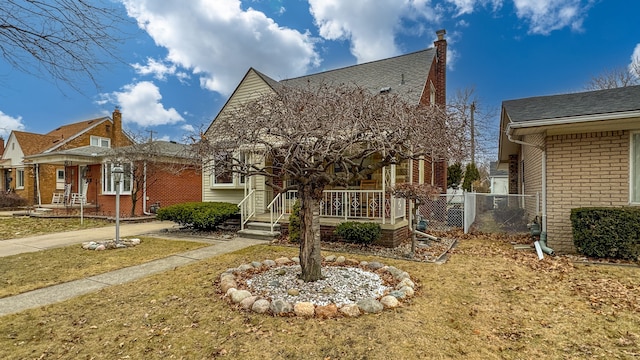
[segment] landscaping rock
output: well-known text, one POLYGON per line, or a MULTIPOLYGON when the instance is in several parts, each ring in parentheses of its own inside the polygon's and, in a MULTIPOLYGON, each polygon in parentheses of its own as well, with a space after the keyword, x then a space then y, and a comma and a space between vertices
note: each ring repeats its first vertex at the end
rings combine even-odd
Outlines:
POLYGON ((222 280, 220 285, 222 292, 226 294, 230 288, 237 288, 238 286, 235 280, 233 279, 225 279, 223 282, 222 280))
POLYGON ((329 255, 325 257, 325 261, 328 262, 334 262, 336 260, 336 256, 334 255, 329 255))
POLYGON ((373 261, 375 262, 370 262, 366 265, 368 269, 376 270, 381 269, 384 265, 382 263, 373 261))
POLYGON ((268 259, 266 260, 264 260, 263 263, 265 266, 270 267, 276 266, 276 262, 272 260, 268 259))
POLYGON ((252 296, 250 292, 246 290, 238 290, 231 293, 231 299, 233 303, 237 304, 239 303, 246 298, 252 296))
POLYGON ((281 315, 292 312, 293 311, 293 307, 290 303, 285 301, 281 299, 276 299, 278 300, 273 301, 270 306, 269 308, 274 315, 281 315))
POLYGON ((365 299, 357 302, 357 305, 362 312, 367 313, 378 313, 382 311, 383 311, 384 307, 380 302, 375 299, 371 298, 367 299, 365 299))
POLYGON ((297 316, 306 317, 313 317, 315 313, 315 308, 313 304, 309 302, 299 302, 294 305, 294 311, 297 316))
POLYGON ((259 313, 261 314, 265 313, 269 310, 270 306, 270 302, 268 300, 264 299, 257 299, 253 304, 251 308, 253 312, 259 313))
POLYGON ((407 297, 412 297, 414 294, 414 290, 413 288, 408 286, 405 286, 401 288, 400 291, 405 293, 407 297))
POLYGON ((328 318, 333 318, 337 316, 338 314, 338 309, 336 305, 334 304, 328 304, 330 305, 322 306, 317 306, 315 310, 316 317, 325 319, 328 318))
POLYGON ((340 313, 347 317, 355 317, 360 316, 361 312, 357 304, 348 304, 343 306, 339 309, 340 313))
POLYGON ((380 299, 380 303, 386 308, 395 308, 399 306, 399 302, 397 298, 391 295, 386 295, 388 296, 385 296, 380 299))
POLYGON ((259 268, 264 264, 262 263, 257 261, 253 261, 252 263, 251 261, 251 265, 255 268, 259 268))
POLYGON ((248 297, 243 299, 240 303, 240 305, 242 308, 247 310, 252 308, 253 305, 258 298, 257 296, 250 296, 248 297))
POLYGON ((347 259, 343 256, 339 256, 337 257, 335 262, 338 264, 344 264, 346 260, 347 259))
POLYGON ((292 262, 292 260, 286 257, 281 257, 274 260, 277 265, 284 265, 288 264, 292 262))
POLYGON ((396 287, 396 289, 400 289, 405 286, 411 287, 411 288, 415 289, 415 283, 409 279, 408 278, 404 278, 396 287))
POLYGON ((239 272, 240 271, 246 271, 254 268, 255 267, 250 264, 243 264, 238 267, 239 272))

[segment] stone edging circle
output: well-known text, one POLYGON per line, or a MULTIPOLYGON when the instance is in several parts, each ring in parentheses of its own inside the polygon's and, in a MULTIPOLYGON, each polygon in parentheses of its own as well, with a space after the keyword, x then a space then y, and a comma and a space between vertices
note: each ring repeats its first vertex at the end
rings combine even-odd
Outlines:
POLYGON ((283 257, 272 260, 268 259, 261 262, 256 261, 226 270, 219 277, 221 290, 227 300, 232 304, 236 304, 242 309, 256 313, 278 316, 296 316, 310 318, 356 317, 368 313, 379 313, 386 309, 391 309, 399 307, 402 301, 414 296, 416 286, 408 273, 392 266, 388 266, 378 262, 359 261, 352 259, 347 259, 343 256, 330 255, 325 257, 323 263, 339 266, 352 267, 358 267, 367 271, 381 275, 390 275, 396 283, 392 289, 379 298, 371 298, 365 299, 339 307, 335 304, 323 305, 316 305, 310 302, 297 302, 293 304, 280 299, 273 301, 252 295, 250 291, 238 289, 238 283, 239 277, 249 270, 264 270, 300 263, 299 257, 283 257))

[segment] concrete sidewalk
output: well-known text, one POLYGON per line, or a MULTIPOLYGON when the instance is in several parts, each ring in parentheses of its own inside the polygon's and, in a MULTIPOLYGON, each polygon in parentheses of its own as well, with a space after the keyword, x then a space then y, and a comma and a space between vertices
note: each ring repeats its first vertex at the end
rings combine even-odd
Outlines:
MULTIPOLYGON (((88 241, 105 241, 115 238, 115 225, 110 226, 64 232, 21 238, 5 240, 0 240, 0 257, 8 256, 28 252, 32 252, 59 247, 82 243, 88 241)), ((152 222, 132 223, 128 223, 120 224, 120 238, 135 236, 139 236, 151 233, 157 233, 167 229, 173 228, 176 224, 172 222, 162 221, 150 221, 152 222)))
MULTIPOLYGON (((264 244, 266 241, 241 238, 236 237, 230 240, 200 239, 195 240, 215 244, 210 246, 170 256, 145 263, 101 274, 0 299, 0 316, 6 315, 63 301, 111 286, 122 284, 178 267, 194 263, 198 261, 258 244, 264 244)), ((87 241, 114 239, 115 227, 99 228, 50 234, 27 238, 0 241, 0 257, 81 243, 87 241)), ((120 232, 121 237, 127 237, 139 235, 149 235, 162 236, 162 230, 175 226, 173 222, 161 222, 157 222, 121 225, 120 232)))

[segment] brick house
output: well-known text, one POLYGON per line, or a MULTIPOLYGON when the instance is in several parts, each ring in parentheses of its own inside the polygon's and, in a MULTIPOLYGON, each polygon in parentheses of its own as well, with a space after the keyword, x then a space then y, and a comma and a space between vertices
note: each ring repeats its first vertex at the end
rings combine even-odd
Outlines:
POLYGON ((627 87, 561 95, 545 96, 503 101, 501 116, 501 133, 499 141, 499 165, 509 173, 509 192, 513 194, 540 194, 540 204, 531 199, 527 201, 526 208, 529 219, 539 216, 542 221, 542 230, 547 232, 549 246, 557 252, 574 252, 570 212, 573 208, 593 206, 608 206, 615 207, 640 205, 640 86, 627 87))
POLYGON ((48 203, 55 191, 64 191, 66 183, 70 185, 70 191, 74 193, 82 192, 82 184, 79 180, 84 169, 81 165, 71 162, 63 163, 34 163, 26 159, 32 156, 48 154, 84 146, 92 146, 105 148, 132 144, 131 139, 122 132, 120 112, 116 110, 114 114, 114 120, 104 117, 77 122, 59 127, 46 134, 40 134, 18 131, 12 131, 8 138, 0 162, 2 191, 13 191, 18 195, 25 198, 30 205, 48 203))
POLYGON ((137 203, 132 215, 143 215, 159 204, 164 206, 187 201, 201 201, 201 191, 199 166, 194 167, 188 156, 184 145, 167 142, 155 142, 148 144, 135 144, 122 129, 122 115, 117 108, 112 114, 113 119, 107 117, 89 120, 60 127, 45 135, 17 132, 12 132, 3 155, 3 172, 5 183, 19 195, 27 199, 29 204, 67 214, 78 214, 81 208, 84 213, 111 216, 115 214, 115 189, 111 170, 114 165, 111 159, 120 158, 119 154, 127 155, 122 162, 125 169, 129 171, 121 185, 121 212, 124 217, 132 214, 133 195, 137 203), (24 176, 9 180, 7 175, 21 172, 24 176))
MULTIPOLYGON (((433 47, 412 53, 295 78, 277 81, 251 67, 207 130, 205 135, 216 131, 216 119, 223 117, 241 103, 275 91, 282 84, 295 87, 304 87, 310 84, 343 84, 356 85, 376 93, 385 92, 397 94, 410 104, 446 106, 446 56, 447 44, 444 30, 440 30, 433 47)), ((385 188, 402 182, 429 183, 446 190, 446 161, 442 159, 425 159, 400 163, 380 170, 369 178, 346 189, 332 189, 324 203, 326 207, 320 210, 323 232, 330 232, 330 225, 346 219, 371 219, 382 222, 383 241, 392 246, 407 234, 406 206, 402 199, 388 198, 385 188)), ((203 169, 202 192, 204 201, 222 201, 240 204, 243 215, 246 204, 252 204, 249 212, 257 220, 274 219, 271 215, 275 211, 272 205, 282 200, 285 213, 289 213, 295 194, 277 194, 266 183, 265 178, 251 177, 249 183, 241 176, 223 174, 216 176, 210 167, 203 169)), ((243 218, 243 222, 250 219, 243 218)))

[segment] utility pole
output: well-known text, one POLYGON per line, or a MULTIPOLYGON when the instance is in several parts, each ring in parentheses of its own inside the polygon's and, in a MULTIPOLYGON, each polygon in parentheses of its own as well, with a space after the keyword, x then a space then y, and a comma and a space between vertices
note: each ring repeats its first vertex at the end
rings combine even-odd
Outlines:
POLYGON ((150 138, 149 142, 152 142, 153 140, 153 134, 158 132, 151 130, 147 130, 150 134, 150 138))
POLYGON ((470 106, 470 124, 471 132, 470 130, 471 151, 471 162, 475 164, 475 132, 474 115, 476 108, 475 100, 474 102, 473 100, 470 106))

